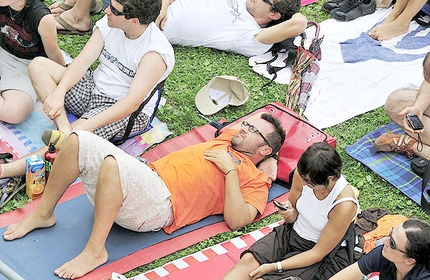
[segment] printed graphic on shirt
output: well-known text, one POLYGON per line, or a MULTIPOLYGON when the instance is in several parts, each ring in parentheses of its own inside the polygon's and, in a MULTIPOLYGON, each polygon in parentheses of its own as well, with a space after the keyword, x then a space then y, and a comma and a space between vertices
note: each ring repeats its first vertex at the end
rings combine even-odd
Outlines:
POLYGON ((124 65, 113 55, 104 48, 103 47, 102 55, 110 62, 115 66, 122 72, 126 75, 132 78, 136 77, 135 76, 135 72, 124 65))

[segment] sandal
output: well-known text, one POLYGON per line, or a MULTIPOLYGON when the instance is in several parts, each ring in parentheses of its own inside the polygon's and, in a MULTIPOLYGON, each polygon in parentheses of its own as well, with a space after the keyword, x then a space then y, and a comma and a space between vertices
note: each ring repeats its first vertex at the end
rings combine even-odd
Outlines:
POLYGON ((13 158, 13 155, 10 153, 0 153, 0 163, 6 163, 10 162, 13 158))
POLYGON ((0 210, 5 205, 18 193, 26 186, 24 176, 16 176, 18 177, 13 177, 0 179, 1 198, 0 199, 0 210))

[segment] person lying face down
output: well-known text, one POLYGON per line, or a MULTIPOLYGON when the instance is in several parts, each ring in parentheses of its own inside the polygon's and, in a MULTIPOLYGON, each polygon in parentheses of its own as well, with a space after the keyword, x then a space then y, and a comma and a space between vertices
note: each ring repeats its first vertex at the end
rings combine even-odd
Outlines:
POLYGON ((125 228, 139 232, 160 230, 162 228, 168 233, 213 214, 223 214, 226 223, 232 230, 250 223, 265 210, 270 184, 267 174, 255 166, 264 160, 276 165, 276 161, 271 156, 277 153, 285 140, 285 133, 278 120, 269 114, 262 114, 246 121, 224 132, 215 139, 187 147, 172 153, 148 165, 129 155, 106 140, 87 131, 75 131, 68 138, 61 149, 54 163, 45 191, 37 208, 33 213, 21 222, 9 226, 3 234, 4 240, 13 240, 24 236, 33 229, 53 226, 56 221, 54 210, 55 206, 70 184, 79 176, 90 200, 94 206, 94 223, 91 235, 85 248, 78 256, 56 269, 54 273, 62 278, 78 278, 106 262, 109 258, 104 244, 114 222, 125 228))
POLYGON ((380 272, 379 279, 383 280, 394 279, 403 279, 407 280, 420 279, 430 279, 430 226, 422 221, 416 220, 409 220, 394 226, 388 237, 384 237, 383 245, 378 246, 354 263, 333 276, 330 280, 356 280, 372 272, 380 272))
POLYGON ((171 43, 176 45, 197 47, 202 46, 225 51, 229 51, 244 55, 248 57, 265 53, 275 44, 289 38, 293 38, 300 35, 307 27, 307 18, 299 13, 300 7, 300 0, 173 0, 163 0, 162 8, 156 22, 171 43))

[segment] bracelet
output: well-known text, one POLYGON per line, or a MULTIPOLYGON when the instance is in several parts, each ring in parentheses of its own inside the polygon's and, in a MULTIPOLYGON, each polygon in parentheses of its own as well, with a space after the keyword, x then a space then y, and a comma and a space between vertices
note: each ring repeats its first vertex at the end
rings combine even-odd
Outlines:
POLYGON ((231 171, 236 171, 236 169, 234 168, 229 170, 224 174, 225 178, 231 171))
POLYGON ((282 272, 283 272, 282 266, 280 261, 279 261, 275 264, 277 264, 277 272, 281 273, 282 272))

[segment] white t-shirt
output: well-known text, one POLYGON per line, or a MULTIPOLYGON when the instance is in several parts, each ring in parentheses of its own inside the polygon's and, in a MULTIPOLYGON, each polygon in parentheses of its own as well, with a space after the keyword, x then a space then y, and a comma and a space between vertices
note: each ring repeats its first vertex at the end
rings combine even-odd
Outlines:
POLYGON ((261 28, 251 15, 246 9, 246 0, 176 0, 168 6, 167 20, 163 32, 172 44, 195 47, 202 46, 226 51, 230 51, 250 57, 256 55, 265 53, 273 45, 262 44, 253 37, 260 32, 261 28))
MULTIPOLYGON (((121 29, 109 27, 107 23, 107 16, 104 17, 95 23, 100 32, 105 45, 99 57, 100 64, 94 72, 94 81, 96 90, 116 100, 120 100, 127 96, 142 57, 147 53, 151 51, 159 53, 166 64, 167 68, 157 83, 157 84, 166 78, 173 69, 175 61, 173 48, 166 38, 154 23, 150 23, 145 31, 139 38, 129 40, 121 29)), ((152 115, 156 104, 157 94, 155 94, 142 111, 149 116, 152 115)))

